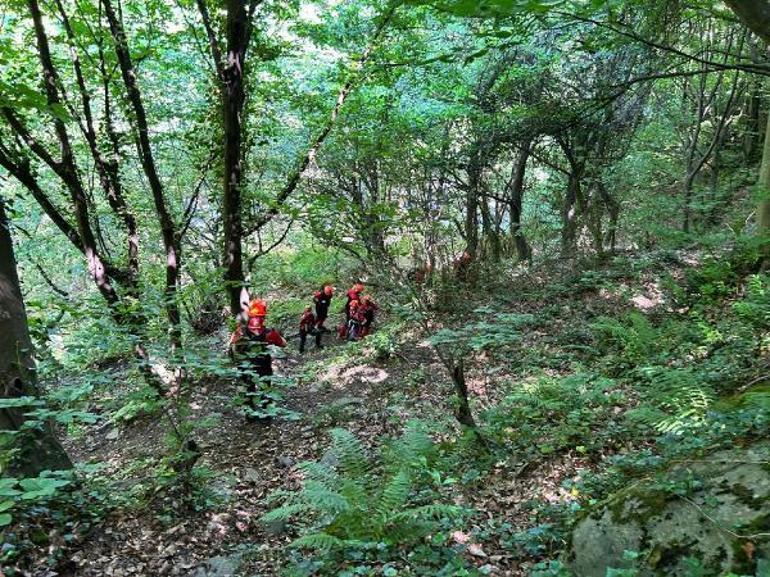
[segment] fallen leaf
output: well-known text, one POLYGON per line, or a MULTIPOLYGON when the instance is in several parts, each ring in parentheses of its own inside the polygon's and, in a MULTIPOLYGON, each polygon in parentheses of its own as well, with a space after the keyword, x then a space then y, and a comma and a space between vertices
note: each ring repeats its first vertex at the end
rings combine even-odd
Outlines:
POLYGON ((457 530, 452 533, 451 536, 454 541, 459 544, 466 544, 470 539, 470 535, 461 531, 457 530))
POLYGON ((485 553, 480 545, 473 543, 468 546, 468 552, 472 555, 476 557, 487 557, 487 554, 485 553))

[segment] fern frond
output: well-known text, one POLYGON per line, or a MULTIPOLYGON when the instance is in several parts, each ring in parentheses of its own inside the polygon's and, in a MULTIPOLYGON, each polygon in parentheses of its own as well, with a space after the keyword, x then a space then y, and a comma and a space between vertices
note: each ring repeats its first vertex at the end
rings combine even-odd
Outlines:
POLYGON ((289 546, 293 548, 303 548, 316 550, 325 552, 330 550, 342 548, 346 545, 346 541, 322 532, 320 533, 315 533, 303 536, 293 541, 289 546))
POLYGON ((339 461, 339 470, 349 477, 362 477, 367 474, 369 467, 369 463, 364 449, 360 442, 353 434, 346 430, 337 428, 331 430, 332 444, 332 451, 337 457, 339 461))
POLYGON ((308 508, 305 503, 296 503, 292 504, 286 505, 270 511, 261 516, 260 519, 263 523, 269 523, 277 521, 287 521, 296 514, 307 510, 308 508))
POLYGON ((454 519, 459 517, 463 514, 463 509, 457 506, 444 504, 430 504, 413 508, 402 511, 390 517, 390 522, 407 521, 414 520, 429 519, 438 520, 444 518, 454 519))
POLYGON ((406 467, 412 469, 420 464, 421 459, 427 460, 435 448, 433 442, 423 426, 417 422, 410 422, 406 427, 401 437, 391 443, 383 452, 383 459, 386 471, 396 473, 406 467))
POLYGON ((337 486, 340 478, 337 472, 330 466, 324 463, 308 461, 299 464, 298 468, 304 475, 307 480, 311 480, 322 484, 329 488, 333 488, 337 486))
POLYGON ((392 478, 385 487, 380 496, 375 508, 378 514, 384 518, 391 516, 394 512, 400 510, 405 504, 410 495, 412 486, 411 477, 406 471, 402 470, 392 478))
POLYGON ((305 484, 302 494, 303 499, 307 502, 309 506, 320 513, 333 513, 337 514, 347 511, 351 508, 347 499, 339 493, 328 489, 324 484, 314 481, 308 480, 305 484))

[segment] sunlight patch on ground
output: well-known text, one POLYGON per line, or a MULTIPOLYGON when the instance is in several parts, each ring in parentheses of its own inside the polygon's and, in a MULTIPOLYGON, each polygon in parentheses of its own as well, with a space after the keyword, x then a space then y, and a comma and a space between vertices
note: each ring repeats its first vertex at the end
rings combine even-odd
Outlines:
POLYGON ((351 367, 339 366, 333 366, 322 375, 321 380, 331 382, 334 389, 342 389, 354 383, 373 384, 378 384, 383 382, 389 378, 390 374, 386 371, 380 368, 368 366, 355 366, 351 367))
POLYGON ((664 303, 664 296, 662 291, 658 282, 649 282, 645 284, 645 289, 643 294, 638 294, 631 298, 631 302, 639 311, 646 312, 652 310, 664 303))

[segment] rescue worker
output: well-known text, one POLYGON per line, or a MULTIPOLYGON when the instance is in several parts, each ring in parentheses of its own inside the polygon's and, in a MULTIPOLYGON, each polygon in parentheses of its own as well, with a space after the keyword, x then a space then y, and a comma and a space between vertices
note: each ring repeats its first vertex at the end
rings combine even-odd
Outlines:
POLYGON ((365 337, 371 333, 376 311, 380 309, 377 304, 370 295, 364 295, 361 299, 361 304, 363 319, 361 330, 361 337, 365 337))
POLYGON ((345 309, 346 323, 350 320, 350 309, 352 301, 359 301, 362 294, 365 289, 364 285, 360 283, 355 283, 347 292, 347 301, 345 305, 345 309))
MULTIPOLYGON (((300 342, 299 351, 300 353, 304 353, 308 334, 314 334, 317 321, 316 317, 313 313, 311 307, 307 307, 300 318, 299 331, 300 342)), ((316 333, 316 345, 319 346, 320 335, 316 333)))
MULTIPOLYGON (((273 375, 272 358, 268 350, 268 345, 285 347, 287 342, 276 329, 269 329, 265 327, 265 318, 268 310, 265 302, 260 299, 253 299, 247 304, 239 318, 239 324, 231 339, 231 350, 235 361, 242 361, 247 365, 247 369, 243 373, 243 378, 247 385, 247 404, 253 413, 266 409, 269 404, 269 398, 264 394, 269 386, 270 379, 273 375)), ((259 417, 251 413, 249 419, 260 418, 264 419, 270 417, 259 417)))
POLYGON ((313 301, 315 305, 315 324, 316 346, 322 349, 322 334, 329 331, 324 324, 327 318, 334 292, 334 288, 329 284, 322 286, 321 290, 314 293, 313 301))
POLYGON ((360 300, 351 300, 349 306, 348 312, 349 316, 346 335, 348 341, 358 341, 361 336, 362 327, 365 320, 364 317, 364 308, 360 300))

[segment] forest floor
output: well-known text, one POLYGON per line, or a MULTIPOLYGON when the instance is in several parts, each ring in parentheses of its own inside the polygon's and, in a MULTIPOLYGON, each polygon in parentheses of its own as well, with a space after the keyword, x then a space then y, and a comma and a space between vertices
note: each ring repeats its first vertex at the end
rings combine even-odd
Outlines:
MULTIPOLYGON (((200 462, 214 478, 212 500, 222 504, 201 512, 184 506, 180 495, 161 492, 142 511, 122 512, 98 527, 68 563, 72 575, 92 576, 165 575, 227 575, 228 555, 235 559, 244 575, 278 575, 286 561, 280 549, 296 536, 284 525, 265 527, 258 519, 269 510, 264 501, 273 490, 298 488, 301 478, 295 466, 302 461, 322 459, 328 443, 327 429, 344 426, 371 448, 387 435, 397 435, 409 419, 436 419, 449 414, 447 384, 438 387, 433 380, 409 384, 408 374, 417 366, 440 380, 444 369, 427 344, 410 347, 389 361, 366 364, 341 352, 346 345, 335 343, 320 350, 311 350, 300 358, 295 351, 276 363, 276 373, 296 378, 299 384, 288 389, 284 405, 297 416, 262 424, 248 422, 233 401, 240 391, 232 384, 212 383, 194 392, 192 417, 212 417, 217 423, 196 433, 203 455, 200 462), (309 367, 320 372, 318 381, 305 381, 302 374, 309 367), (160 508, 174 512, 174 522, 158 515, 160 508)), ((482 489, 458 495, 457 502, 526 527, 528 516, 521 505, 533 501, 554 502, 571 498, 560 486, 561 481, 587 465, 586 459, 576 454, 533 463, 515 461, 498 463, 482 489)), ((156 461, 166 429, 162 420, 146 416, 118 429, 93 428, 77 439, 67 441, 67 449, 77 462, 101 462, 107 467, 101 471, 103 476, 125 478, 119 485, 123 490, 143 481, 143 465, 156 461)), ((492 540, 472 550, 469 559, 496 575, 524 575, 522 566, 492 540)), ((486 402, 488 382, 475 377, 469 385, 486 402)))
MULTIPOLYGON (((397 435, 409 419, 445 420, 451 413, 445 370, 426 342, 404 348, 390 359, 379 362, 367 360, 370 355, 351 356, 333 335, 325 337, 332 343, 321 350, 311 349, 301 357, 295 350, 275 363, 277 374, 296 378, 297 384, 286 391, 285 407, 296 414, 291 420, 279 418, 265 424, 248 422, 233 401, 240 391, 234 384, 213 382, 194 391, 191 419, 209 417, 217 424, 195 433, 203 454, 200 462, 214 479, 211 500, 222 504, 201 512, 188 507, 180 495, 161 491, 140 511, 124 511, 97 527, 68 562, 72 575, 92 576, 163 575, 218 575, 216 567, 229 567, 228 556, 234 556, 245 575, 278 575, 286 561, 280 549, 295 537, 287 526, 265 527, 258 519, 269 510, 264 499, 275 490, 297 488, 301 479, 295 465, 302 461, 322 459, 328 443, 327 429, 344 426, 371 448, 387 435, 397 435), (434 375, 433 379, 409 379, 417 368, 420 375, 434 375), (166 509, 173 522, 158 512, 166 509), (307 372, 316 377, 308 381, 307 372)), ((577 453, 532 462, 513 459, 498 463, 480 488, 473 484, 457 495, 457 501, 518 527, 527 527, 530 511, 523 505, 533 502, 553 503, 572 499, 560 485, 564 478, 573 476, 591 463, 577 453)), ((67 448, 75 461, 103 463, 102 476, 126 479, 117 484, 124 490, 145 480, 141 472, 157 460, 164 446, 165 421, 148 415, 118 428, 92 427, 76 439, 67 440, 67 448)), ((513 558, 499 542, 489 541, 469 549, 468 558, 494 575, 523 575, 528 564, 513 558)), ((479 405, 495 404, 489 376, 473 375, 468 382, 479 405)))
MULTIPOLYGON (((210 380, 198 385, 191 396, 189 420, 210 423, 194 432, 203 452, 197 466, 207 478, 194 498, 177 484, 157 485, 158 464, 164 451, 167 425, 157 414, 139 416, 124 425, 98 421, 65 441, 69 452, 78 463, 101 463, 100 476, 114 493, 141 494, 140 507, 115 507, 74 546, 56 573, 32 574, 85 576, 186 575, 198 577, 234 575, 278 576, 288 563, 285 546, 297 536, 293 526, 275 522, 266 526, 259 518, 270 509, 266 499, 273 491, 295 489, 301 485, 300 461, 323 459, 329 444, 328 430, 339 426, 352 432, 368 447, 376 447, 384 437, 397 435, 410 419, 444 423, 447 439, 460 434, 453 422, 449 376, 428 343, 407 331, 388 355, 380 355, 365 342, 349 346, 328 335, 326 348, 299 355, 293 342, 285 356, 275 362, 276 373, 294 378, 282 403, 293 415, 262 424, 248 422, 234 401, 240 394, 235 384, 210 380)), ((472 464, 460 472, 452 494, 455 502, 476 511, 463 528, 451 534, 450 544, 483 574, 506 576, 527 575, 535 563, 564 547, 564 538, 549 534, 554 511, 568 510, 583 497, 575 488, 581 479, 606 469, 612 456, 649 445, 650 437, 627 435, 621 425, 624 413, 638 405, 638 393, 623 380, 602 386, 602 379, 591 378, 599 383, 598 402, 580 400, 591 395, 569 391, 562 403, 530 410, 531 424, 517 413, 497 436, 523 439, 483 469, 472 464)), ((493 306, 502 313, 533 315, 536 322, 523 331, 514 351, 474 353, 467 377, 475 414, 494 414, 506 397, 545 379, 565 379, 583 372, 588 362, 604 362, 593 354, 589 325, 598 319, 622 316, 633 310, 662 316, 679 314, 664 291, 656 262, 629 259, 620 267, 577 273, 530 273, 506 291, 493 291, 479 304, 482 318, 494 314, 483 311, 493 306)), ((668 278, 681 277, 696 257, 682 253, 666 273, 668 278)), ((121 396, 118 376, 107 396, 121 396)))

